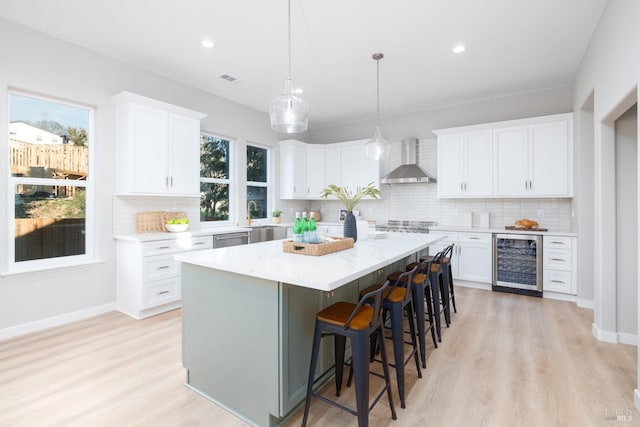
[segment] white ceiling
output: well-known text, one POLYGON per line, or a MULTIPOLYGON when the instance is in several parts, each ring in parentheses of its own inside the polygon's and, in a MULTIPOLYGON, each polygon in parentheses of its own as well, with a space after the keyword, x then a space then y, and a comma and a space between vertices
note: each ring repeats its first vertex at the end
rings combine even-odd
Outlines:
MULTIPOLYGON (((381 51, 385 56, 380 65, 380 109, 383 117, 471 101, 570 85, 606 3, 601 0, 292 0, 292 73, 294 84, 304 89, 303 97, 310 103, 310 128, 317 128, 375 117, 376 87, 376 69, 372 54, 381 51), (457 43, 464 43, 468 50, 459 56, 450 50, 457 43)), ((287 73, 287 0, 55 0, 1 0, 0 17, 13 21, 259 110, 267 111, 271 99, 281 93, 287 73), (211 38, 217 46, 208 50, 199 45, 202 38, 211 38), (239 80, 232 84, 218 77, 224 73, 234 76, 239 80)))

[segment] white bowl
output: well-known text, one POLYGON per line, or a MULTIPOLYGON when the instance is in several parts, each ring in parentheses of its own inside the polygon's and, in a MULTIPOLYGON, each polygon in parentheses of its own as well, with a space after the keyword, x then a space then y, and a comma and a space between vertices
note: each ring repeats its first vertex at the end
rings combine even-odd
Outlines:
POLYGON ((189 226, 188 222, 187 224, 165 224, 167 231, 172 232, 182 232, 186 231, 189 227, 189 226))

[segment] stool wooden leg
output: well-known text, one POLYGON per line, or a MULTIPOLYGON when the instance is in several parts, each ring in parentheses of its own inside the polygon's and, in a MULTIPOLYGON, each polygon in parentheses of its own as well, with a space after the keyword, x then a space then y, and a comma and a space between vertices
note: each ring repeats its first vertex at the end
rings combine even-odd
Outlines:
POLYGON ((356 401, 356 408, 359 427, 368 427, 369 403, 369 376, 368 347, 369 337, 363 334, 359 334, 352 337, 351 343, 352 345, 352 369, 354 374, 356 401))
POLYGON ((397 417, 393 401, 391 388, 391 384, 387 357, 383 335, 381 327, 376 330, 375 336, 377 336, 380 343, 381 353, 383 368, 383 372, 385 379, 389 404, 392 414, 392 419, 396 421, 397 417))
POLYGON ((305 407, 303 420, 302 425, 304 427, 307 423, 310 404, 311 399, 313 391, 313 385, 315 377, 315 373, 318 357, 322 335, 318 322, 316 321, 313 343, 311 360, 308 378, 307 391, 305 402, 305 407))

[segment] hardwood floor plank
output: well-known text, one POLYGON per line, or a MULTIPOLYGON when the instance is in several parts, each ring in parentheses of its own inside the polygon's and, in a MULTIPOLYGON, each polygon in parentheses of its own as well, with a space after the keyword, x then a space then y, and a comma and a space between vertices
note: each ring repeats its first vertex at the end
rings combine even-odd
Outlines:
MULTIPOLYGON (((398 421, 391 420, 388 405, 382 398, 370 416, 372 426, 587 426, 613 425, 618 414, 631 415, 634 420, 621 425, 640 425, 640 417, 634 407, 633 391, 636 386, 637 347, 598 342, 591 334, 592 310, 578 308, 572 303, 457 287, 456 292, 458 311, 450 328, 443 328, 443 341, 436 350, 428 339, 427 369, 420 380, 411 364, 406 370, 407 408, 400 410, 393 372, 392 378, 398 421)), ((244 422, 184 386, 186 374, 181 362, 181 312, 175 310, 152 318, 138 321, 116 312, 0 342, 0 426, 20 427, 27 426, 245 426, 244 422)), ((357 426, 356 418, 318 400, 312 400, 309 425, 334 426, 357 426)), ((299 426, 303 414, 300 408, 285 422, 285 426, 299 426)), ((347 405, 355 406, 353 389, 346 389, 340 399, 347 405)), ((381 386, 381 379, 372 377, 372 393, 381 386)), ((333 384, 329 382, 325 392, 331 397, 333 384)))

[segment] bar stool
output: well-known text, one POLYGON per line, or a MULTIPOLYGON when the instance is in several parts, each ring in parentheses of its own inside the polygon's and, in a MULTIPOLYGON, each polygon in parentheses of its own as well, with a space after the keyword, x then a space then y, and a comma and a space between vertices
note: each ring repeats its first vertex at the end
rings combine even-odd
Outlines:
MULTIPOLYGON (((443 264, 447 277, 446 277, 448 284, 449 300, 453 306, 454 312, 457 313, 457 309, 456 307, 454 289, 452 273, 451 261, 453 253, 454 245, 453 243, 445 249, 443 260, 443 264)), ((450 313, 450 307, 449 310, 450 313)))
MULTIPOLYGON (((434 255, 431 261, 432 263, 429 272, 429 280, 431 285, 433 308, 433 312, 438 340, 440 342, 442 341, 441 326, 441 314, 445 314, 445 320, 447 322, 446 309, 440 310, 441 306, 441 296, 445 297, 443 276, 442 271, 442 260, 444 257, 444 250, 434 255)), ((448 305, 448 297, 447 299, 447 304, 442 305, 445 307, 448 305)))
MULTIPOLYGON (((395 285, 390 287, 388 280, 385 284, 362 296, 357 304, 345 302, 337 302, 317 313, 316 318, 312 352, 308 380, 304 414, 302 426, 306 426, 307 422, 311 397, 316 397, 358 417, 358 427, 368 427, 368 412, 375 406, 386 390, 393 420, 397 419, 392 397, 387 357, 385 351, 380 313, 382 304, 382 292, 394 292, 395 285), (327 371, 314 380, 321 339, 327 336, 333 336, 337 347, 336 354, 340 353, 344 356, 344 349, 346 338, 351 340, 352 353, 351 364, 351 374, 355 375, 356 412, 313 391, 314 384, 321 380, 331 369, 327 371), (371 407, 369 407, 369 340, 372 335, 376 337, 381 344, 382 362, 385 385, 375 399, 371 407)), ((339 395, 342 379, 343 357, 336 358, 336 395, 339 395)))
MULTIPOLYGON (((412 282, 412 295, 418 333, 418 340, 423 370, 426 369, 426 354, 425 337, 426 333, 430 332, 435 349, 437 347, 437 343, 434 325, 433 304, 431 293, 431 285, 428 277, 432 262, 433 261, 429 260, 418 263, 414 262, 406 266, 407 272, 417 266, 416 274, 415 272, 412 282), (425 306, 427 309, 427 318, 425 318, 425 306), (425 327, 428 320, 429 328, 425 327)), ((389 280, 397 278, 402 272, 395 272, 388 276, 389 280)))
MULTIPOLYGON (((393 287, 388 291, 383 294, 384 298, 382 302, 384 313, 391 313, 391 324, 392 338, 394 353, 394 359, 395 365, 390 365, 395 368, 401 407, 405 409, 405 393, 404 370, 405 365, 414 357, 418 378, 422 377, 419 361, 414 321, 412 291, 412 287, 405 285, 412 282, 415 273, 417 269, 417 267, 410 271, 400 274, 395 282, 393 287), (407 313, 411 337, 412 350, 406 360, 404 358, 404 342, 403 319, 403 312, 407 313)), ((380 287, 378 283, 361 290, 360 295, 362 296, 380 287)))

